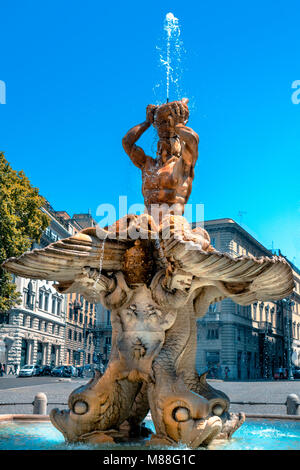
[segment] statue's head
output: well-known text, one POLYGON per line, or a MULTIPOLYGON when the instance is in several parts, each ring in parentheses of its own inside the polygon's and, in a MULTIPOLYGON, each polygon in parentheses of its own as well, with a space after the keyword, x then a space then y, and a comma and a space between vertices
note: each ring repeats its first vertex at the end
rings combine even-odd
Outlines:
POLYGON ((188 99, 184 98, 184 99, 163 104, 153 109, 153 124, 157 131, 160 138, 164 139, 176 136, 175 126, 180 123, 184 124, 188 121, 189 115, 189 110, 187 105, 188 99))

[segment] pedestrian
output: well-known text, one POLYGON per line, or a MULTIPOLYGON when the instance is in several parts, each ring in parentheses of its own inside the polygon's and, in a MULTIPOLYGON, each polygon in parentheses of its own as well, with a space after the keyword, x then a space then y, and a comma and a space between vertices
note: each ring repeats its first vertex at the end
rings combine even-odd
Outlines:
POLYGON ((13 366, 10 366, 10 368, 8 374, 8 375, 12 374, 10 375, 14 375, 13 366))
POLYGON ((3 367, 1 362, 0 364, 0 375, 2 378, 3 374, 3 367))
POLYGON ((225 369, 225 380, 227 380, 228 379, 230 370, 228 366, 226 366, 225 369))
POLYGON ((14 364, 14 374, 17 375, 18 373, 18 364, 14 364))

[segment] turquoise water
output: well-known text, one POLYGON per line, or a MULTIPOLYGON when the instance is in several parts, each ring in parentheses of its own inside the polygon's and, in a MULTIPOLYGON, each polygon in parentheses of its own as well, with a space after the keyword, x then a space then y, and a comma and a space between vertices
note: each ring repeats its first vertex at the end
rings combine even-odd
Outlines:
POLYGON ((300 450, 300 421, 264 420, 247 420, 234 434, 231 440, 223 447, 227 450, 300 450))
MULTIPOLYGON (((78 444, 70 445, 65 443, 62 434, 52 426, 50 422, 29 422, 25 424, 20 422, 3 422, 0 426, 0 450, 47 450, 51 449, 56 450, 103 449, 138 449, 145 448, 142 444, 138 443, 109 445, 94 446, 85 444, 78 444)), ((248 420, 242 426, 234 435, 230 442, 224 445, 220 446, 220 450, 300 450, 300 421, 262 420, 248 420)), ((187 449, 187 447, 178 445, 178 449, 187 449)), ((148 421, 147 424, 151 428, 152 423, 148 421)))

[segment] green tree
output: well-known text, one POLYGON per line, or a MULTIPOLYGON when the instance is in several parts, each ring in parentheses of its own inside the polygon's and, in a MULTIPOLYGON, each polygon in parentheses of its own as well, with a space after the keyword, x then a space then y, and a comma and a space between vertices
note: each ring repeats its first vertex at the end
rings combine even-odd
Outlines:
POLYGON ((41 211, 41 207, 45 204, 45 199, 39 195, 39 189, 31 186, 30 182, 23 171, 18 171, 13 170, 8 162, 5 158, 4 153, 0 151, 0 313, 8 312, 14 305, 19 304, 21 299, 11 275, 1 268, 2 262, 8 258, 13 256, 17 257, 29 249, 34 241, 39 242, 42 233, 50 223, 48 216, 41 211))

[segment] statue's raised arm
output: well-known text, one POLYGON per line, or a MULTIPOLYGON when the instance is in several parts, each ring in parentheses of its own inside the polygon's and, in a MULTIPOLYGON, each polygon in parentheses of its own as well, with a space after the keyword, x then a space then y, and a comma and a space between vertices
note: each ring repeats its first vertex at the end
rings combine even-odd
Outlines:
POLYGON ((168 207, 171 212, 182 215, 184 211, 184 206, 187 202, 191 193, 194 174, 194 169, 198 156, 198 147, 199 137, 192 129, 186 126, 189 116, 188 99, 163 104, 158 106, 148 104, 146 112, 146 121, 129 130, 122 141, 124 149, 134 164, 142 170, 142 191, 146 208, 151 214, 154 205, 168 207), (136 142, 151 125, 156 129, 158 136, 156 158, 149 157, 141 147, 136 146, 136 142))
POLYGON ((134 165, 141 169, 143 169, 146 163, 147 159, 152 158, 147 156, 142 148, 136 145, 137 140, 141 137, 144 132, 150 127, 153 122, 154 118, 153 114, 156 106, 152 105, 148 105, 146 112, 146 120, 142 123, 135 126, 129 130, 123 138, 122 141, 123 148, 130 158, 134 165))

